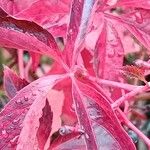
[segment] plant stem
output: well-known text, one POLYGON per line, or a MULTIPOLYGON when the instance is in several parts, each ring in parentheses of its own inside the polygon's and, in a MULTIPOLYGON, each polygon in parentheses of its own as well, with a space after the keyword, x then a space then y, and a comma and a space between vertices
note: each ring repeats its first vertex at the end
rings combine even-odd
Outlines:
POLYGON ((117 82, 103 79, 99 79, 91 76, 89 75, 87 76, 91 81, 96 82, 101 85, 102 83, 102 85, 106 85, 109 86, 123 89, 129 91, 131 91, 137 88, 138 87, 144 87, 142 86, 137 86, 124 83, 117 82))
POLYGON ((119 112, 122 117, 123 120, 126 125, 136 133, 137 133, 137 134, 147 145, 150 150, 150 140, 147 136, 146 138, 146 135, 145 135, 137 128, 129 121, 123 112, 119 109, 118 110, 119 112))
POLYGON ((20 77, 23 79, 24 77, 24 66, 23 55, 23 51, 24 50, 20 49, 18 51, 18 64, 20 77))
POLYGON ((25 67, 25 71, 24 69, 25 75, 25 79, 28 81, 30 81, 29 76, 29 72, 32 65, 32 59, 30 58, 26 66, 25 67))
POLYGON ((146 85, 142 87, 138 87, 132 91, 124 95, 113 103, 112 106, 113 109, 115 109, 119 107, 122 103, 128 100, 130 100, 138 94, 139 94, 148 90, 150 88, 148 87, 150 86, 146 85))

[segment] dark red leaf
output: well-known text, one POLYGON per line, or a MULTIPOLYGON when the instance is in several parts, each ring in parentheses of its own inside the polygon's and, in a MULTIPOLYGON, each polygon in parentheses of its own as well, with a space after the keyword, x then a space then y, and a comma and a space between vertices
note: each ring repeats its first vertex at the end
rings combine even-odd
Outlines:
POLYGON ((118 5, 119 6, 128 7, 135 8, 139 8, 150 9, 150 5, 149 0, 118 0, 117 6, 118 5))
POLYGON ((40 61, 41 55, 37 53, 31 52, 30 51, 30 55, 32 58, 32 71, 35 72, 40 63, 40 61))
POLYGON ((51 112, 51 108, 48 101, 46 99, 46 103, 43 109, 42 108, 43 113, 41 118, 39 119, 40 125, 39 123, 39 127, 37 131, 37 136, 38 144, 40 149, 44 149, 45 144, 49 136, 51 131, 51 127, 52 123, 53 113, 51 112))
POLYGON ((60 134, 51 144, 48 150, 64 150, 68 149, 66 150, 78 149, 82 150, 86 149, 86 147, 84 141, 81 136, 77 133, 72 133, 70 134, 61 136, 60 134))
POLYGON ((92 123, 88 115, 88 113, 85 106, 84 101, 85 101, 85 97, 81 93, 78 88, 75 84, 74 82, 72 85, 72 94, 74 101, 75 108, 77 115, 77 116, 81 129, 85 131, 84 136, 83 134, 85 140, 87 149, 93 149, 97 150, 98 148, 97 144, 96 143, 95 135, 92 128, 92 123))
POLYGON ((25 49, 29 51, 32 51, 36 53, 41 53, 55 58, 59 58, 58 57, 57 53, 59 53, 59 51, 56 43, 52 35, 47 31, 43 29, 43 28, 36 24, 35 23, 23 20, 17 20, 11 17, 0 17, 0 33, 1 37, 0 41, 0 45, 4 47, 20 49, 25 49))
POLYGON ((4 67, 4 87, 8 97, 11 99, 16 95, 18 91, 19 91, 23 88, 29 84, 25 79, 22 79, 15 73, 7 67, 5 65, 4 67))
MULTIPOLYGON (((121 150, 127 149, 131 149, 131 150, 135 149, 135 147, 127 134, 121 126, 112 109, 110 104, 106 98, 107 98, 107 96, 103 95, 93 88, 87 85, 80 82, 78 82, 78 85, 84 96, 87 97, 86 105, 88 113, 89 116, 92 121, 92 127, 95 133, 96 138, 98 147, 100 148, 109 149, 123 149, 121 150), (105 136, 105 140, 103 140, 104 134, 105 136), (107 141, 107 145, 106 143, 107 141)), ((82 107, 81 111, 83 109, 82 107)))
POLYGON ((115 24, 112 23, 107 20, 104 24, 103 27, 102 31, 97 42, 96 47, 96 51, 94 55, 94 61, 95 71, 100 78, 107 79, 117 81, 118 79, 116 68, 117 67, 121 67, 123 63, 123 57, 124 51, 120 38, 116 29, 115 28, 115 24))
POLYGON ((42 114, 42 110, 44 107, 47 94, 52 87, 60 80, 65 77, 63 75, 57 76, 49 76, 41 78, 35 81, 28 85, 18 92, 14 98, 10 100, 8 104, 5 107, 0 114, 0 123, 1 121, 0 128, 0 149, 7 148, 15 148, 17 145, 17 148, 26 149, 31 149, 36 145, 34 145, 37 139, 36 140, 36 135, 39 125, 39 118, 41 118, 42 114), (18 139, 19 141, 18 146, 17 143, 18 139))

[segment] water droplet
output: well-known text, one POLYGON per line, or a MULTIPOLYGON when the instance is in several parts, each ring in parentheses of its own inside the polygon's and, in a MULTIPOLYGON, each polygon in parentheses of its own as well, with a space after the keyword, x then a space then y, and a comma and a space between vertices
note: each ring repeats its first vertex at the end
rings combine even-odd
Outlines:
POLYGON ((143 18, 141 13, 140 12, 136 12, 135 14, 136 20, 136 22, 141 24, 142 22, 143 24, 143 18))
POLYGON ((9 117, 10 117, 13 115, 11 114, 6 115, 9 117))
POLYGON ((28 101, 28 97, 26 96, 24 96, 24 100, 27 101, 28 101))
POLYGON ((115 53, 114 49, 109 49, 108 53, 108 57, 112 57, 116 54, 115 53))
POLYGON ((40 92, 45 92, 43 90, 39 89, 37 90, 40 92))
POLYGON ((73 32, 72 28, 71 30, 70 28, 69 33, 72 34, 73 32))
POLYGON ((86 132, 85 137, 87 139, 89 139, 89 136, 86 132))
POLYGON ((82 125, 80 126, 81 130, 84 130, 84 127, 82 125))
POLYGON ((95 109, 91 109, 89 112, 90 118, 94 120, 102 117, 101 113, 95 109))
POLYGON ((16 118, 13 122, 13 124, 18 124, 19 120, 20 121, 19 117, 17 120, 16 118))
POLYGON ((13 146, 17 145, 17 143, 19 136, 15 136, 14 138, 10 140, 11 145, 13 146))
POLYGON ((66 129, 63 127, 62 126, 59 130, 59 134, 61 135, 65 135, 66 133, 66 129))
POLYGON ((131 138, 135 144, 136 143, 138 142, 138 137, 136 133, 134 131, 130 130, 129 129, 128 133, 131 138))
POLYGON ((14 126, 10 126, 10 129, 14 129, 15 127, 14 126))
POLYGON ((17 99, 19 100, 16 100, 17 105, 18 104, 22 104, 23 103, 21 99, 17 99))
POLYGON ((8 136, 8 134, 6 130, 2 130, 2 136, 5 138, 9 137, 8 136))
POLYGON ((35 92, 34 90, 32 93, 32 96, 36 96, 37 94, 36 90, 35 92))
POLYGON ((116 40, 113 40, 109 41, 109 42, 112 47, 117 47, 118 45, 118 41, 116 40))
POLYGON ((74 113, 75 109, 75 104, 72 104, 71 108, 71 112, 72 110, 74 113))
POLYGON ((118 53, 117 53, 119 57, 123 56, 124 54, 124 52, 122 51, 118 51, 118 53))

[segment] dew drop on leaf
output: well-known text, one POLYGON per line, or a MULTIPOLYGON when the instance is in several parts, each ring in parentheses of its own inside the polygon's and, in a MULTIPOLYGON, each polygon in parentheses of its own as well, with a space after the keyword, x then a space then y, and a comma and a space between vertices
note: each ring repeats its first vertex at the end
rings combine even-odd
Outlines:
POLYGON ((19 117, 17 120, 16 118, 13 122, 13 124, 18 124, 19 120, 20 121, 19 117))
POLYGON ((136 12, 135 14, 136 20, 136 22, 141 24, 142 22, 143 24, 143 18, 141 13, 140 12, 136 12))
POLYGON ((128 132, 129 137, 130 136, 134 143, 137 143, 138 141, 138 137, 136 133, 134 131, 130 130, 128 132))
POLYGON ((2 136, 5 138, 9 137, 8 136, 8 134, 6 130, 2 130, 2 136))
POLYGON ((120 57, 124 55, 124 52, 122 51, 118 51, 117 53, 119 57, 120 57))
POLYGON ((87 139, 89 139, 89 136, 86 132, 85 137, 87 139))
POLYGON ((32 96, 36 96, 37 94, 36 90, 35 92, 34 90, 32 93, 32 96))
POLYGON ((10 117, 13 115, 11 114, 6 115, 9 117, 10 117))
POLYGON ((112 47, 117 47, 118 46, 118 42, 114 40, 112 40, 111 39, 110 44, 112 47))
POLYGON ((26 96, 24 96, 24 100, 27 101, 28 101, 28 97, 26 96))
POLYGON ((59 134, 61 135, 65 135, 66 133, 65 127, 64 129, 62 126, 59 130, 59 134))
POLYGON ((16 144, 17 146, 17 141, 19 136, 15 136, 14 138, 10 140, 11 145, 14 147, 16 144))
POLYGON ((72 104, 71 108, 71 112, 72 110, 74 113, 75 109, 75 104, 72 104))
POLYGON ((69 33, 72 34, 73 32, 72 28, 71 30, 70 28, 69 33))
POLYGON ((109 58, 114 57, 115 53, 114 49, 110 49, 108 52, 108 57, 111 57, 109 58))
POLYGON ((19 100, 16 100, 17 105, 18 104, 22 104, 22 100, 21 99, 17 99, 19 100))

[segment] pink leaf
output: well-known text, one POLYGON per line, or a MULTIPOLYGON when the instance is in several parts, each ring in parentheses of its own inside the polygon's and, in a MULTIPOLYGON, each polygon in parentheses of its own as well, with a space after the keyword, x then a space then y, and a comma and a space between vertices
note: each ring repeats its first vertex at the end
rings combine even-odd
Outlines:
POLYGON ((8 95, 10 99, 14 97, 17 93, 17 92, 29 84, 25 79, 22 79, 18 76, 11 70, 7 67, 5 65, 4 70, 4 86, 6 93, 7 91, 7 97, 8 95))
POLYGON ((150 29, 148 25, 150 21, 149 22, 150 17, 149 10, 140 10, 136 11, 132 14, 129 13, 126 17, 122 16, 123 25, 136 37, 138 41, 142 44, 148 49, 150 49, 150 38, 149 34, 150 29))
POLYGON ((72 4, 70 17, 70 21, 67 34, 67 42, 65 48, 65 53, 67 57, 67 63, 72 64, 72 62, 71 62, 73 58, 72 57, 73 55, 77 55, 77 51, 79 51, 78 49, 80 45, 83 41, 84 40, 87 28, 90 15, 91 15, 92 7, 94 4, 95 0, 91 0, 89 1, 87 0, 79 2, 78 0, 73 0, 72 4))
POLYGON ((148 49, 150 49, 150 44, 149 44, 150 39, 149 34, 149 25, 148 27, 150 17, 149 12, 149 10, 139 9, 137 10, 136 10, 130 13, 130 11, 126 14, 119 17, 117 17, 113 15, 109 15, 107 14, 106 16, 113 21, 114 20, 116 20, 119 24, 123 26, 128 30, 134 35, 136 39, 148 49))
POLYGON ((10 15, 12 15, 19 19, 24 19, 29 21, 33 21, 39 24, 43 27, 48 30, 55 36, 62 36, 64 37, 66 33, 66 25, 68 20, 68 16, 70 7, 70 1, 68 0, 62 0, 58 2, 58 1, 53 0, 49 1, 50 0, 30 0, 14 1, 6 0, 2 2, 0 2, 0 6, 10 15))
MULTIPOLYGON (((70 79, 67 79, 63 80, 64 81, 58 83, 55 87, 56 90, 63 90, 64 96, 64 98, 63 105, 61 118, 64 124, 70 125, 74 124, 75 120, 76 122, 76 117, 75 112, 72 111, 72 106, 73 102, 72 101, 71 86, 71 81, 70 79)), ((54 62, 52 68, 49 72, 48 74, 53 74, 64 73, 64 70, 58 63, 54 62)))
POLYGON ((41 78, 33 82, 18 92, 16 96, 12 99, 9 102, 5 107, 0 114, 0 149, 11 147, 22 147, 25 149, 29 146, 32 150, 32 148, 37 140, 36 138, 36 134, 39 126, 39 118, 41 118, 42 114, 42 110, 44 107, 47 94, 52 87, 60 80, 66 76, 63 75, 57 76, 49 76, 41 78), (17 143, 19 137, 19 142, 17 146, 17 143))
POLYGON ((84 130, 85 134, 84 132, 84 137, 86 144, 87 149, 98 149, 98 147, 96 143, 95 135, 92 128, 92 123, 88 115, 88 113, 85 106, 84 101, 85 101, 85 97, 81 93, 78 88, 75 84, 76 83, 73 83, 72 88, 72 93, 74 101, 75 108, 77 115, 77 116, 81 129, 84 130))
POLYGON ((15 1, 9 0, 2 0, 4 1, 0 1, 0 7, 2 7, 7 13, 12 15, 17 13, 18 12, 19 12, 29 7, 32 3, 36 2, 36 0, 26 0, 18 1, 20 0, 15 1))
POLYGON ((119 6, 128 7, 135 8, 139 8, 150 9, 150 5, 149 0, 118 0, 117 6, 118 5, 119 6))
MULTIPOLYGON (((131 141, 131 140, 125 131, 124 131, 114 113, 108 101, 107 96, 103 95, 96 90, 90 86, 87 85, 80 82, 78 82, 78 85, 80 89, 83 93, 87 100, 85 101, 88 113, 89 116, 92 121, 92 127, 95 133, 96 138, 99 148, 110 149, 123 149, 121 150, 127 149, 131 149, 131 150, 135 149, 135 147, 131 141), (103 138, 105 134, 105 141, 103 141, 103 138), (107 141, 107 145, 106 143, 107 141)), ((101 91, 102 93, 104 92, 102 91, 101 91)))
POLYGON ((115 28, 115 27, 111 22, 107 21, 106 22, 103 26, 103 28, 96 45, 96 50, 94 58, 94 65, 95 71, 99 77, 103 78, 104 79, 115 80, 113 81, 118 80, 117 77, 117 73, 118 72, 114 71, 116 67, 121 67, 123 63, 123 58, 124 50, 118 34, 116 29, 115 28))
POLYGON ((64 100, 64 96, 63 91, 50 90, 47 96, 47 98, 51 107, 51 111, 53 112, 53 117, 52 128, 51 135, 55 132, 61 127, 61 122, 62 124, 61 120, 62 108, 64 100))
MULTIPOLYGON (((65 15, 69 12, 69 2, 65 4, 63 1, 59 1, 59 2, 52 0, 53 1, 46 0, 42 1, 40 0, 35 1, 37 2, 31 3, 31 5, 26 9, 22 10, 14 16, 18 17, 16 18, 20 17, 18 18, 23 18, 29 20, 33 20, 39 23, 42 23, 50 21, 51 16, 53 16, 53 19, 55 19, 54 16, 57 18, 65 15), (47 14, 51 14, 51 15, 47 15, 47 14), (58 14, 57 15, 57 16, 54 15, 58 14), (44 17, 43 19, 41 18, 44 17)), ((50 22, 53 23, 55 22, 50 22)), ((22 5, 23 7, 23 4, 22 5)))

